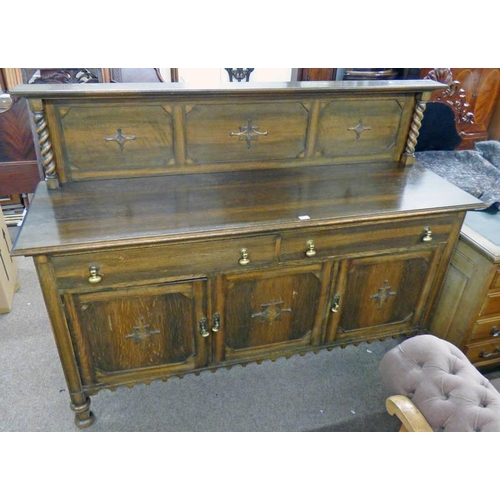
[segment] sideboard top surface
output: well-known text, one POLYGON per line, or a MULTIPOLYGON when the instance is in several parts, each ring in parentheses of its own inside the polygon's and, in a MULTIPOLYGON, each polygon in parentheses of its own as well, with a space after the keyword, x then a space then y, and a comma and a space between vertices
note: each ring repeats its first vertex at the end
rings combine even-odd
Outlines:
POLYGON ((278 96, 315 94, 319 93, 326 97, 330 94, 357 93, 369 93, 374 92, 378 94, 386 92, 392 93, 399 92, 406 93, 429 92, 447 87, 444 84, 430 80, 416 80, 357 81, 293 82, 281 82, 255 83, 247 82, 222 84, 213 86, 196 87, 180 83, 139 83, 95 84, 86 85, 76 84, 59 85, 55 84, 23 84, 15 87, 10 94, 22 97, 47 99, 103 97, 107 98, 132 97, 159 97, 180 96, 193 97, 197 95, 236 97, 274 94, 278 96))
POLYGON ((14 255, 32 255, 147 243, 201 238, 225 235, 230 236, 248 234, 259 231, 276 231, 300 227, 304 228, 430 214, 455 212, 485 207, 480 201, 431 172, 418 166, 403 168, 388 162, 344 165, 248 171, 95 181, 68 184, 57 190, 49 190, 44 182, 40 183, 15 245, 14 255))

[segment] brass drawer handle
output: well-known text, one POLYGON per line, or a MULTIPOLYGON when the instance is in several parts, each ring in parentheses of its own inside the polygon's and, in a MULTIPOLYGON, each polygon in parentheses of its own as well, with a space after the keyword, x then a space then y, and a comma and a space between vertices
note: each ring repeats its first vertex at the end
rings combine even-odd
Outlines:
POLYGON ((312 240, 308 240, 306 244, 308 246, 308 250, 306 252, 306 256, 309 257, 314 257, 317 253, 315 249, 314 241, 312 240))
POLYGON ((481 358, 485 359, 497 356, 500 356, 500 347, 495 348, 493 351, 488 353, 487 351, 481 351, 479 355, 479 358, 481 358))
POLYGON ((210 334, 207 328, 207 321, 206 317, 203 317, 199 322, 200 332, 201 336, 205 338, 209 336, 210 334))
POLYGON ((492 337, 496 337, 494 338, 500 337, 500 331, 498 327, 498 326, 494 325, 491 331, 491 333, 492 337))
POLYGON ((250 263, 249 256, 248 252, 246 248, 242 248, 240 251, 241 258, 238 261, 241 266, 245 266, 249 264, 250 263))
POLYGON ((99 267, 94 265, 89 267, 89 272, 90 276, 88 278, 88 282, 92 284, 97 284, 101 282, 102 278, 102 277, 99 273, 98 275, 99 267))
POLYGON ((433 238, 432 237, 432 231, 430 227, 424 227, 423 231, 424 235, 423 234, 422 241, 425 242, 431 242, 433 238))

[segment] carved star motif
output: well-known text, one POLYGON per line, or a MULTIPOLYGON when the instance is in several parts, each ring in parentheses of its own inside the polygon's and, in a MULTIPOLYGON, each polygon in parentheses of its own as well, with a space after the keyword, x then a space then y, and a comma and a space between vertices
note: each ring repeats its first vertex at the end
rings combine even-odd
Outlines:
POLYGON ((121 150, 123 150, 125 142, 136 139, 136 136, 132 135, 128 136, 129 135, 124 135, 121 128, 119 128, 114 136, 110 137, 105 137, 106 142, 107 141, 114 141, 118 142, 119 145, 121 150))
POLYGON ((149 324, 145 324, 144 320, 141 316, 138 320, 138 325, 133 327, 132 333, 128 334, 125 338, 129 338, 134 339, 135 343, 138 344, 143 340, 148 338, 152 335, 158 334, 161 332, 158 330, 149 330, 149 324))
POLYGON ((377 294, 371 295, 370 298, 375 299, 378 303, 378 309, 381 309, 385 304, 389 297, 394 296, 398 293, 391 291, 391 286, 388 286, 388 280, 384 280, 384 286, 378 289, 379 290, 377 294))
POLYGON ((259 126, 252 126, 252 120, 248 118, 248 124, 244 127, 239 127, 241 132, 230 132, 230 136, 237 136, 241 140, 246 140, 247 144, 247 148, 251 148, 251 141, 259 140, 258 139, 259 136, 265 136, 269 133, 267 131, 263 132, 259 132, 259 126))
POLYGON ((284 309, 279 306, 284 303, 282 302, 273 301, 269 303, 261 305, 261 312, 252 314, 252 318, 261 318, 261 322, 267 322, 271 324, 277 321, 281 320, 282 313, 288 312, 292 312, 291 308, 284 309))
POLYGON ((356 126, 347 128, 347 130, 356 132, 356 139, 360 139, 363 132, 367 130, 371 130, 371 127, 367 126, 364 125, 362 120, 361 118, 356 126))

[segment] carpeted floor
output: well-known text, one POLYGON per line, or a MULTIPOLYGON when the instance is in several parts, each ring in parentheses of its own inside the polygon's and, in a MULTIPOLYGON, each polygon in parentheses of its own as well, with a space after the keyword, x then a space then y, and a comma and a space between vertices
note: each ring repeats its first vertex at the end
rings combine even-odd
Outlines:
MULTIPOLYGON (((104 390, 92 398, 92 409, 96 416, 95 424, 83 432, 102 431, 196 431, 200 432, 233 431, 289 432, 304 431, 396 431, 399 423, 386 413, 384 404, 387 394, 378 375, 378 363, 385 352, 400 341, 390 339, 385 341, 314 353, 255 364, 186 376, 182 380, 174 377, 168 381, 120 388, 114 392, 104 390)), ((15 296, 12 312, 0 316, 0 431, 79 431, 74 425, 66 386, 33 263, 30 258, 18 258, 20 287, 15 296)))

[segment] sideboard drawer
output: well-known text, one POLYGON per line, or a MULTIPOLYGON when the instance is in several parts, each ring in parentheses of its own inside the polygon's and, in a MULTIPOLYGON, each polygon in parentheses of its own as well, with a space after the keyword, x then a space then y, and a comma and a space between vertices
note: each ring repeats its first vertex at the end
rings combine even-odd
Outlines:
POLYGON ((466 349, 466 355, 471 362, 475 364, 483 364, 496 363, 500 361, 500 339, 492 342, 486 342, 482 344, 478 344, 471 346, 466 349))
POLYGON ((496 338, 500 338, 500 317, 478 320, 475 325, 472 331, 470 339, 472 341, 494 340, 496 338))
POLYGON ((58 282, 60 288, 86 288, 98 286, 123 285, 139 281, 160 282, 172 277, 182 276, 203 275, 230 270, 252 269, 272 263, 276 255, 276 235, 261 236, 214 241, 203 241, 131 248, 122 248, 70 255, 54 256, 52 260, 58 282), (98 267, 97 275, 102 278, 92 285, 90 269, 93 266, 98 267))
POLYGON ((483 307, 480 314, 482 316, 487 316, 487 315, 500 313, 500 291, 495 292, 487 294, 483 307))
POLYGON ((159 172, 174 161, 173 130, 173 121, 172 112, 166 104, 156 102, 147 104, 135 105, 114 104, 74 105, 70 103, 58 109, 60 117, 63 148, 64 153, 63 158, 68 174, 75 180, 105 177, 123 177, 123 172, 130 170, 130 175, 138 175, 151 170, 159 172))
POLYGON ((314 229, 283 233, 280 256, 280 261, 287 261, 314 258, 324 258, 352 254, 359 254, 384 251, 384 250, 413 247, 420 245, 424 247, 446 242, 449 236, 455 218, 450 216, 443 217, 421 218, 408 221, 386 222, 329 229, 314 229), (425 228, 431 228, 431 241, 423 241, 426 234, 425 228))
POLYGON ((186 111, 186 138, 188 159, 196 163, 215 163, 237 161, 280 160, 296 158, 305 150, 309 112, 300 102, 275 103, 271 101, 266 103, 238 104, 196 104, 186 111))

